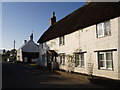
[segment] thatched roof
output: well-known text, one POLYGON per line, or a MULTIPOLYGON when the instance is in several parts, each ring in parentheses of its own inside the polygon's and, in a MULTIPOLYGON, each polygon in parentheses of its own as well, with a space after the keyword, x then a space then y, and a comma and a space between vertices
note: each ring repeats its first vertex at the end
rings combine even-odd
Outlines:
POLYGON ((43 34, 38 41, 38 43, 43 43, 50 40, 58 37, 64 35, 69 34, 78 30, 79 29, 85 28, 92 25, 102 22, 106 20, 107 20, 120 16, 120 2, 92 2, 87 5, 87 4, 76 10, 67 16, 62 19, 52 26, 49 27, 43 34))

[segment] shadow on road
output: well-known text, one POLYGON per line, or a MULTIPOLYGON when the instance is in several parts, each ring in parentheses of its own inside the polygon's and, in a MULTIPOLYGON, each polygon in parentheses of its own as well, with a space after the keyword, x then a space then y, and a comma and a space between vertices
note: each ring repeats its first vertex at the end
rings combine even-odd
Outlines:
MULTIPOLYGON (((3 63, 2 72, 2 87, 3 89, 8 88, 103 88, 105 87, 93 84, 79 80, 68 78, 67 78, 63 76, 58 73, 55 73, 42 70, 38 70, 34 68, 32 68, 25 64, 17 63, 3 63)), ((93 81, 91 80, 92 83, 96 83, 96 80, 93 81)))
POLYGON ((93 77, 89 79, 91 83, 98 85, 99 85, 111 88, 120 88, 120 80, 115 80, 106 78, 98 77, 94 77, 96 76, 93 77))

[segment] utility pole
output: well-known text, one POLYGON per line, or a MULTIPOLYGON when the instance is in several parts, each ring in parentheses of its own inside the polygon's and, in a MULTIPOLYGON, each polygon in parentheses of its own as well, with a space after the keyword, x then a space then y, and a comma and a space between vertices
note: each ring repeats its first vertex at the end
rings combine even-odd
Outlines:
POLYGON ((15 51, 16 53, 15 47, 15 43, 16 43, 14 39, 14 44, 13 55, 15 61, 15 51))
POLYGON ((15 49, 15 39, 14 41, 14 51, 15 49))

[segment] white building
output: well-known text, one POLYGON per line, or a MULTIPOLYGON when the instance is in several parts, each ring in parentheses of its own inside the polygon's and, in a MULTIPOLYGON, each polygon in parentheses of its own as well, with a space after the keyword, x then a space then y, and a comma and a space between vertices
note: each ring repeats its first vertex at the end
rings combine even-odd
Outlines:
POLYGON ((24 39, 24 43, 17 51, 17 58, 16 56, 17 60, 17 61, 28 62, 28 63, 35 62, 36 62, 39 57, 39 47, 33 40, 33 34, 31 34, 30 39, 29 41, 25 40, 24 39))
POLYGON ((39 64, 43 66, 45 66, 49 65, 48 62, 53 61, 58 63, 60 69, 86 74, 91 74, 97 76, 105 77, 113 79, 119 79, 120 81, 120 45, 119 47, 120 41, 120 3, 118 2, 110 2, 104 3, 106 2, 98 3, 92 2, 90 3, 85 5, 70 14, 59 21, 57 23, 56 20, 55 13, 53 13, 53 17, 50 19, 51 25, 43 34, 38 41, 39 45, 39 64))

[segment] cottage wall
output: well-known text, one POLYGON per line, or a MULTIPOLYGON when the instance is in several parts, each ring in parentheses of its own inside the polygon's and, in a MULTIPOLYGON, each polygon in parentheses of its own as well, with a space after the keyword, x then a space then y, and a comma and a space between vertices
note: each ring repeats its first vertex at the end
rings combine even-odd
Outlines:
POLYGON ((101 76, 111 78, 117 79, 118 77, 118 51, 113 51, 113 66, 114 70, 110 71, 112 70, 102 70, 98 69, 98 61, 97 52, 95 52, 93 51, 100 50, 116 49, 118 49, 118 18, 114 18, 116 19, 112 19, 110 20, 111 26, 111 35, 109 36, 98 38, 97 39, 96 30, 96 25, 93 25, 84 29, 81 31, 80 32, 80 49, 85 50, 87 51, 85 59, 85 68, 75 68, 76 73, 77 72, 81 72, 88 73, 89 71, 88 64, 91 63, 93 64, 93 75, 101 76))
POLYGON ((118 19, 118 77, 120 80, 120 16, 118 19))
MULTIPOLYGON (((118 64, 118 18, 117 18, 110 20, 111 24, 111 36, 106 37, 102 38, 101 37, 98 41, 97 39, 95 45, 96 45, 96 49, 117 49, 117 51, 113 51, 113 71, 105 70, 98 70, 96 67, 94 70, 94 74, 96 75, 103 76, 115 79, 119 78, 118 77, 118 67, 120 64, 118 64)), ((96 64, 94 65, 97 65, 97 61, 96 64)))
MULTIPOLYGON (((81 68, 82 67, 76 67, 74 68, 74 72, 76 72, 88 74, 89 72, 88 64, 90 63, 93 64, 93 75, 106 77, 116 79, 120 79, 120 70, 117 68, 120 68, 120 59, 118 63, 118 52, 120 49, 120 47, 118 51, 118 18, 115 18, 110 20, 111 26, 111 35, 109 36, 98 38, 97 39, 96 30, 96 25, 93 25, 88 27, 81 30, 76 31, 70 34, 65 35, 65 45, 61 46, 59 46, 59 38, 56 38, 48 41, 44 43, 43 44, 43 49, 41 45, 40 46, 40 61, 43 66, 46 66, 46 51, 49 50, 55 50, 58 54, 61 53, 65 53, 67 55, 73 55, 74 52, 79 52, 80 50, 82 51, 86 51, 85 56, 85 67, 81 68), (98 61, 97 52, 95 52, 93 51, 100 50, 107 50, 110 49, 117 49, 117 51, 113 51, 113 70, 102 70, 98 69, 98 61), (42 55, 45 55, 44 61, 42 55)), ((60 65, 60 68, 66 70, 68 70, 67 63, 67 57, 66 59, 66 65, 60 65)), ((59 59, 58 57, 58 61, 59 63, 59 59)), ((119 41, 120 43, 120 38, 119 41)), ((119 21, 120 23, 120 20, 119 21)))
POLYGON ((17 58, 16 56, 17 60, 18 61, 23 61, 22 50, 20 49, 18 50, 17 51, 17 58))

